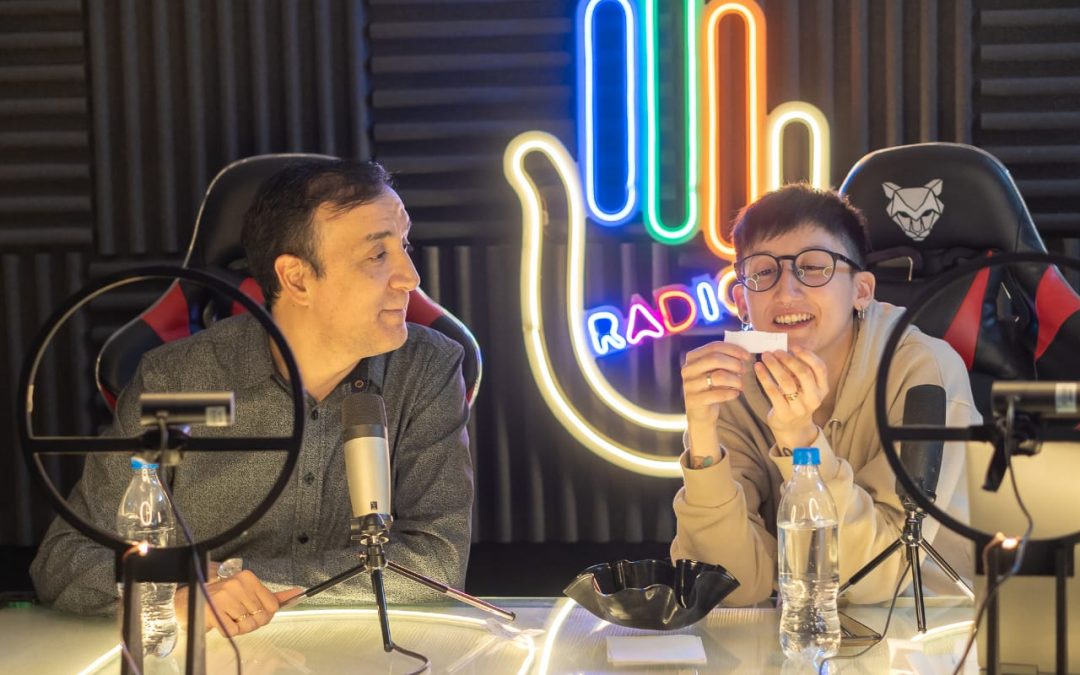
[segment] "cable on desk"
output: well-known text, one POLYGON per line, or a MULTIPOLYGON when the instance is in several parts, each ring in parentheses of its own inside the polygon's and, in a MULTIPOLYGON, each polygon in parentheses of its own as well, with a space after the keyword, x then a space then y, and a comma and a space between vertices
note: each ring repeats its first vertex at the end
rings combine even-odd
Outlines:
POLYGON ((393 650, 404 655, 412 658, 421 662, 422 664, 420 668, 414 671, 412 671, 407 675, 418 675, 427 671, 430 669, 430 662, 428 658, 423 655, 404 648, 396 644, 392 645, 393 650))
MULTIPOLYGON (((227 638, 236 658, 236 669, 237 675, 242 675, 241 654, 233 636, 229 634, 218 610, 210 595, 202 569, 202 562, 196 549, 192 547, 194 565, 193 566, 196 573, 199 588, 219 627, 219 631, 227 638)), ((161 484, 174 514, 184 533, 189 545, 194 544, 194 538, 187 524, 176 505, 171 490, 164 479, 161 484)), ((192 618, 188 617, 189 624, 192 618)), ((164 433, 161 438, 166 438, 164 433)))
POLYGON ((854 659, 860 657, 879 645, 886 637, 890 625, 896 602, 906 579, 911 570, 911 563, 908 562, 900 578, 894 591, 887 615, 885 624, 878 638, 873 642, 857 653, 849 655, 836 655, 828 657, 822 660, 818 667, 818 675, 823 675, 828 672, 826 665, 829 661, 844 659, 854 659))

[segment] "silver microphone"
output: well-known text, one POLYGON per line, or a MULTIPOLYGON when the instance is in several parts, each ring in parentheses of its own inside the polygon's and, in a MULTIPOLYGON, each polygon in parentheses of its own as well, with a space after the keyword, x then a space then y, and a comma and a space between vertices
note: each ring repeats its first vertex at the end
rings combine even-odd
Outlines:
POLYGON ((391 478, 386 416, 383 399, 378 395, 362 393, 352 393, 344 399, 342 409, 344 452, 346 475, 352 508, 353 518, 360 519, 373 515, 382 515, 388 525, 391 521, 391 478))

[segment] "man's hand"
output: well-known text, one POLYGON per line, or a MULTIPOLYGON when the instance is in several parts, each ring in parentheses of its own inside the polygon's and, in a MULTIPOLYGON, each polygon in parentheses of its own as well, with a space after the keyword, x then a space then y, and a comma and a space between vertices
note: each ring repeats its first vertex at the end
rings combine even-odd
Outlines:
MULTIPOLYGON (((207 588, 210 598, 225 626, 218 623, 208 603, 205 613, 206 629, 217 628, 222 635, 231 636, 249 633, 268 623, 284 601, 302 592, 298 587, 274 593, 266 588, 252 572, 245 570, 223 580, 209 582, 207 588)), ((187 626, 188 594, 193 591, 191 587, 177 588, 174 603, 177 619, 181 626, 187 626)))
POLYGON ((826 364, 816 354, 796 345, 790 353, 781 351, 763 353, 761 362, 755 364, 755 372, 765 392, 773 406, 768 416, 767 422, 775 437, 778 445, 789 448, 804 446, 813 442, 817 434, 817 428, 813 421, 813 416, 829 392, 826 364))

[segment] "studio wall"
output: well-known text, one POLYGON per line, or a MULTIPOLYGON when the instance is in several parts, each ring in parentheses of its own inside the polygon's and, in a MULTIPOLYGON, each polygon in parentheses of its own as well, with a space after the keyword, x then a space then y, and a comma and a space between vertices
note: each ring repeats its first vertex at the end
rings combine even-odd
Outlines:
MULTIPOLYGON (((203 189, 218 170, 234 159, 264 152, 304 151, 377 159, 393 171, 411 217, 423 287, 477 332, 486 369, 470 428, 478 484, 473 539, 482 542, 667 541, 675 533, 671 501, 678 482, 630 473, 587 453, 548 412, 526 364, 519 317, 521 209, 502 173, 502 149, 519 132, 540 128, 575 146, 575 2, 568 0, 191 0, 187 2, 119 0, 0 2, 0 274, 6 328, 1 339, 5 449, 0 454, 0 514, 0 544, 33 546, 53 516, 30 482, 14 442, 14 385, 28 342, 61 300, 91 279, 138 264, 182 261, 203 189)), ((767 105, 798 99, 820 107, 832 125, 833 183, 868 150, 933 140, 977 143, 1006 161, 1052 247, 1074 252, 1080 224, 1080 11, 1063 2, 1011 0, 771 0, 761 3, 769 25, 767 105)), ((40 423, 50 433, 92 433, 108 420, 91 376, 96 351, 112 331, 154 301, 154 289, 122 292, 93 304, 43 370, 40 423)), ((702 240, 678 249, 654 244, 637 227, 622 235, 593 233, 587 285, 590 299, 625 298, 671 282, 677 269, 712 264, 702 240)), ((641 349, 619 365, 619 385, 675 412, 679 404, 677 361, 700 336, 641 349)), ((576 369, 568 344, 551 338, 552 355, 571 397, 584 412, 629 443, 674 457, 679 440, 630 427, 593 397, 576 369)), ((562 297, 565 259, 564 206, 550 174, 538 165, 549 202, 547 298, 562 297)), ((731 91, 739 93, 740 32, 728 25, 731 91)), ((801 139, 793 138, 788 180, 804 177, 801 139)), ((49 465, 59 483, 70 487, 79 467, 60 460, 49 465)), ((661 26, 677 25, 677 3, 662 3, 661 26)), ((565 335, 565 318, 547 307, 553 335, 565 335)), ((673 180, 664 204, 676 204, 684 187, 673 180)), ((733 131, 725 146, 735 156, 740 143, 733 131)), ((742 204, 733 199, 722 207, 732 215, 742 204)), ((678 127, 673 113, 663 123, 678 127)))

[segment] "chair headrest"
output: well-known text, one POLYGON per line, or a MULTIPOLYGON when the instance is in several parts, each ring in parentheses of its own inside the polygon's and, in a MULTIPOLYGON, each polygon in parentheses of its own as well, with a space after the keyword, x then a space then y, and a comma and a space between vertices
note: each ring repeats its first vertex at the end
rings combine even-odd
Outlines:
POLYGON ((195 229, 185 266, 226 268, 245 256, 240 242, 244 214, 251 205, 260 186, 276 172, 293 161, 299 160, 336 159, 327 155, 296 153, 255 156, 235 161, 222 169, 209 185, 196 220, 195 229))
POLYGON ((919 250, 938 250, 956 248, 1037 251, 1046 251, 1019 191, 1005 166, 989 153, 973 146, 949 143, 924 143, 884 149, 868 154, 851 169, 840 190, 866 216, 871 244, 874 250, 909 247, 919 250))

